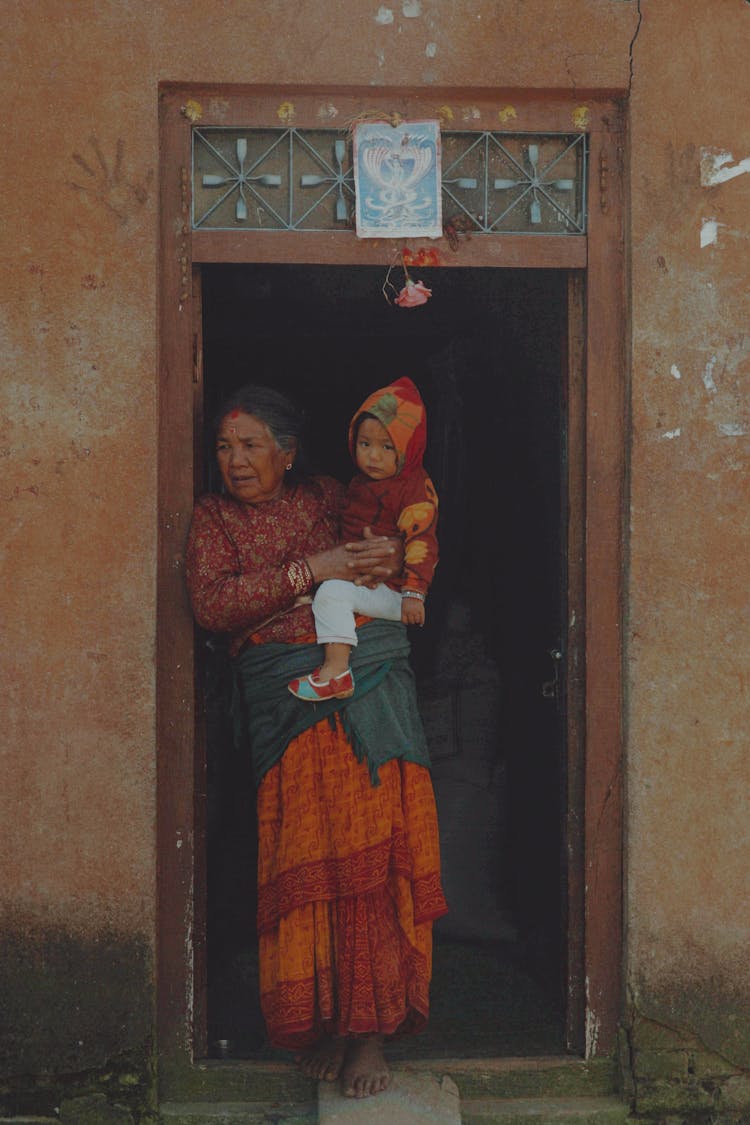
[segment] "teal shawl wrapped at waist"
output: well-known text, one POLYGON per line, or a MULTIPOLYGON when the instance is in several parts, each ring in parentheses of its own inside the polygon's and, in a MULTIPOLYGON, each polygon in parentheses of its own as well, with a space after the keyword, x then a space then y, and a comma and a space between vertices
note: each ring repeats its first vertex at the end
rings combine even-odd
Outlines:
POLYGON ((410 648, 404 624, 378 620, 364 624, 358 631, 359 644, 352 651, 351 665, 356 687, 351 698, 310 703, 301 701, 290 693, 287 686, 292 679, 308 674, 323 663, 322 647, 314 643, 297 645, 274 643, 245 647, 236 658, 232 710, 237 746, 250 746, 256 786, 281 757, 290 741, 325 717, 334 725, 337 712, 358 760, 367 759, 372 785, 379 785, 378 768, 395 757, 430 767, 429 754, 417 706, 413 672, 408 659, 410 648))

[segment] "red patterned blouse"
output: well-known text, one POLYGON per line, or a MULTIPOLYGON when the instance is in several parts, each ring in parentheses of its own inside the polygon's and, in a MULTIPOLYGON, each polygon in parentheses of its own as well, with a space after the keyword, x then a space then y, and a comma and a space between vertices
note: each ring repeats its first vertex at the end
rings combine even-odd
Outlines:
POLYGON ((298 598, 311 592, 312 584, 302 591, 299 584, 299 570, 289 565, 312 554, 330 548, 340 541, 339 525, 344 489, 339 482, 327 477, 317 477, 286 488, 280 499, 252 506, 214 495, 203 496, 196 504, 189 533, 186 563, 188 588, 196 620, 206 630, 230 634, 230 653, 234 656, 247 641, 292 643, 315 632, 309 598, 301 605, 298 598))

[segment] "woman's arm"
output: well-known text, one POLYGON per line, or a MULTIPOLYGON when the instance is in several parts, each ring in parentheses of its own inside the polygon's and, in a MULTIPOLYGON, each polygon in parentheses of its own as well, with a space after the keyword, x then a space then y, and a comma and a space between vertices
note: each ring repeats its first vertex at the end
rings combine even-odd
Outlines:
POLYGON ((213 632, 234 633, 260 624, 277 614, 292 608, 298 595, 311 593, 315 585, 327 578, 341 578, 361 584, 375 585, 400 571, 403 564, 403 545, 400 538, 393 540, 370 536, 349 545, 342 544, 295 559, 254 567, 252 572, 242 571, 235 543, 225 527, 220 508, 211 498, 198 502, 193 513, 186 554, 186 578, 194 614, 199 626, 213 632))
POLYGON ((276 614, 291 608, 299 594, 310 592, 313 582, 312 576, 298 560, 255 567, 252 572, 241 572, 236 546, 225 528, 218 506, 209 500, 198 503, 194 511, 188 541, 186 557, 186 578, 194 614, 199 625, 210 631, 233 633, 260 624, 276 614))

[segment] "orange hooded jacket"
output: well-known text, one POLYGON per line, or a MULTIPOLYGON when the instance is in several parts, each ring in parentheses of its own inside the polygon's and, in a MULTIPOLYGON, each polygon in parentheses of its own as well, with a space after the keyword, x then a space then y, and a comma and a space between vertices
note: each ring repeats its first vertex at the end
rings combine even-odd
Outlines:
POLYGON ((344 541, 360 538, 365 526, 378 535, 403 535, 405 547, 404 569, 400 578, 387 584, 395 589, 410 590, 426 595, 438 561, 438 545, 436 534, 438 498, 433 485, 422 464, 426 441, 426 413, 424 404, 414 383, 405 377, 370 395, 355 414, 349 427, 349 447, 356 464, 355 447, 359 420, 363 414, 372 415, 385 427, 396 449, 398 470, 394 476, 383 480, 374 480, 358 471, 348 487, 342 515, 342 530, 344 541))

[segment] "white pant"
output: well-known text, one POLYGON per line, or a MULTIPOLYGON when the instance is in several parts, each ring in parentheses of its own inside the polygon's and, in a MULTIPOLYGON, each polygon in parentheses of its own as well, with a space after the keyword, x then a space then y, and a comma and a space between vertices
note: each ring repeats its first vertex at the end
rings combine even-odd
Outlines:
POLYGON ((401 594, 384 584, 380 584, 374 590, 348 581, 332 579, 323 582, 314 596, 312 607, 315 620, 318 643, 342 643, 357 646, 354 613, 361 613, 371 617, 397 621, 401 621, 401 594))

